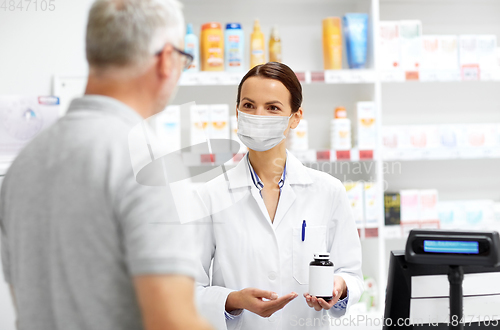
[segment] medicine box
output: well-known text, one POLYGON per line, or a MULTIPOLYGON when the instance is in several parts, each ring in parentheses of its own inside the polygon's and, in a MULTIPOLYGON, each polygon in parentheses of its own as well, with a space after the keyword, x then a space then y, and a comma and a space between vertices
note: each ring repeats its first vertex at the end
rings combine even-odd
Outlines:
POLYGON ((192 105, 190 109, 190 140, 192 146, 202 143, 207 142, 210 136, 209 119, 209 105, 192 105))
POLYGON ((359 150, 372 150, 376 149, 377 143, 377 137, 376 114, 376 106, 374 102, 357 102, 357 142, 359 150))
POLYGON ((378 217, 380 212, 379 209, 379 204, 377 200, 377 191, 376 187, 377 187, 375 182, 364 182, 363 186, 364 190, 364 212, 365 224, 367 228, 372 228, 378 226, 378 217))
POLYGON ((156 118, 156 133, 159 140, 162 146, 162 153, 168 153, 177 151, 181 149, 181 136, 180 113, 180 106, 174 105, 166 107, 166 109, 158 114, 156 118))
POLYGON ((419 221, 420 219, 420 199, 419 190, 400 190, 401 202, 401 223, 419 221))
POLYGON ((213 104, 209 106, 209 128, 209 135, 211 139, 230 139, 229 114, 229 106, 226 104, 213 104))
POLYGON ((379 66, 381 70, 397 70, 401 68, 401 50, 399 32, 399 21, 380 21, 379 24, 379 57, 378 55, 379 66))
POLYGON ((399 22, 399 30, 401 49, 401 66, 404 71, 418 71, 420 66, 422 44, 421 46, 422 26, 421 21, 417 20, 403 20, 399 22))
POLYGON ((363 182, 354 182, 351 181, 347 182, 343 182, 347 193, 348 200, 351 206, 351 208, 356 225, 359 228, 363 227, 363 209, 364 205, 363 198, 363 182))
POLYGON ((401 201, 399 193, 384 193, 384 203, 385 221, 385 225, 399 225, 401 221, 401 201))

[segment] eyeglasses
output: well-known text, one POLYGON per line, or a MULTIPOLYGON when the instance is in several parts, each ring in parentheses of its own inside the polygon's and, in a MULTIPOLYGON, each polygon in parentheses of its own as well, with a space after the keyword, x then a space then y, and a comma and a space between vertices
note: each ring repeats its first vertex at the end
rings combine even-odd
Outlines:
MULTIPOLYGON (((178 48, 173 45, 171 45, 175 51, 179 53, 182 57, 182 61, 183 69, 184 70, 188 69, 192 63, 194 59, 193 55, 190 54, 178 48)), ((155 53, 155 57, 156 56, 160 55, 163 51, 163 47, 162 49, 155 53)))

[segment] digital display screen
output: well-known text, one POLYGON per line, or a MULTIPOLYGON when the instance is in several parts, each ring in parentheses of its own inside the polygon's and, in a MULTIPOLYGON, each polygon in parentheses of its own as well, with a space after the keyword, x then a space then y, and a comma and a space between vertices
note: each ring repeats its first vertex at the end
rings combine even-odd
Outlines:
POLYGON ((432 240, 424 240, 424 252, 435 253, 445 253, 468 254, 479 254, 479 242, 475 241, 454 241, 432 240))

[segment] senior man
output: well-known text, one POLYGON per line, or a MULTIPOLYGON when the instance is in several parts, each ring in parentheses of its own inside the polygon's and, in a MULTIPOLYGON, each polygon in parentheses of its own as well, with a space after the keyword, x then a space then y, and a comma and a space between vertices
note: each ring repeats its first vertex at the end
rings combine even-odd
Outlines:
POLYGON ((194 302, 194 265, 189 231, 178 223, 175 207, 165 187, 149 187, 138 184, 135 179, 128 148, 128 133, 136 124, 164 109, 172 95, 182 70, 189 63, 189 56, 181 51, 184 32, 183 16, 178 0, 96 0, 89 13, 86 37, 86 54, 89 65, 89 75, 85 95, 72 101, 66 115, 50 128, 42 133, 23 150, 13 163, 4 180, 0 198, 0 223, 4 277, 10 285, 17 310, 19 328, 40 330, 73 329, 123 330, 132 329, 209 329, 209 325, 198 316, 194 302))

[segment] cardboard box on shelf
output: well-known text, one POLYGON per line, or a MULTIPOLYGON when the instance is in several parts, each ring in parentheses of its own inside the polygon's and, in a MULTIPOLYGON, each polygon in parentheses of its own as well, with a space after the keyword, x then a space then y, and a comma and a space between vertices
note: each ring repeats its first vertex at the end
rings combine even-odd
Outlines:
POLYGON ((487 71, 497 69, 498 65, 496 55, 497 43, 497 39, 496 35, 477 35, 478 61, 481 71, 487 71))
POLYGON ((290 129, 287 140, 288 146, 291 151, 306 151, 309 149, 308 136, 308 121, 303 118, 295 129, 290 129))
POLYGON ((213 104, 209 106, 209 123, 210 128, 209 131, 209 135, 211 139, 230 139, 229 114, 229 106, 226 104, 213 104))
POLYGON ((458 36, 454 35, 438 35, 439 45, 439 70, 459 70, 459 65, 458 36))
POLYGON ((495 227, 498 232, 500 229, 500 202, 494 202, 493 208, 494 220, 494 229, 495 227))
POLYGON ((417 20, 403 20, 399 22, 399 30, 401 49, 401 66, 404 71, 418 71, 420 67, 421 55, 422 43, 421 45, 422 27, 421 21, 417 20))
POLYGON ((419 191, 420 207, 420 221, 439 220, 437 207, 438 201, 438 191, 435 189, 428 189, 419 191))
POLYGON ((359 228, 363 227, 364 223, 363 210, 364 205, 363 198, 363 182, 354 182, 350 181, 348 182, 344 182, 344 186, 345 186, 349 203, 350 203, 356 225, 359 228))
POLYGON ((479 56, 477 35, 459 35, 459 62, 461 66, 466 65, 479 65, 479 56))
POLYGON ((376 147, 377 136, 376 115, 376 107, 375 102, 357 102, 357 142, 359 150, 374 150, 376 147))
POLYGON ((420 201, 419 190, 412 189, 412 190, 400 190, 401 202, 401 223, 407 222, 420 221, 420 201))
POLYGON ((399 193, 385 193, 384 196, 385 226, 395 225, 399 225, 401 221, 401 201, 399 193))
POLYGON ((410 142, 411 148, 426 148, 428 145, 426 133, 423 126, 421 125, 411 125, 406 127, 409 133, 410 137, 410 142))
POLYGON ((158 139, 159 139, 164 151, 168 153, 177 151, 181 149, 181 134, 180 111, 180 106, 175 105, 171 105, 166 107, 166 109, 158 114, 156 120, 156 132, 158 139))
POLYGON ((421 38, 422 46, 422 50, 420 66, 420 70, 435 71, 441 69, 440 65, 440 61, 439 36, 431 35, 423 35, 421 38))
POLYGON ((495 203, 491 200, 457 200, 453 201, 438 202, 438 211, 441 227, 445 229, 487 230, 491 230, 497 223, 495 217, 495 203))
POLYGON ((363 189, 364 187, 364 213, 365 223, 366 227, 378 227, 378 217, 380 212, 379 209, 379 204, 377 200, 377 187, 375 182, 364 182, 363 189))
POLYGON ((389 70, 397 70, 401 69, 401 50, 399 32, 399 21, 379 21, 379 54, 378 58, 379 64, 379 68, 386 71, 389 70))
POLYGON ((236 114, 230 117, 230 123, 231 135, 231 139, 239 143, 240 146, 239 153, 246 153, 248 150, 248 148, 242 143, 237 134, 238 127, 236 114))
POLYGON ((461 125, 455 124, 451 124, 447 125, 438 125, 439 142, 440 146, 446 148, 454 148, 458 146, 460 141, 463 139, 463 130, 461 125))
POLYGON ((209 105, 192 105, 190 109, 190 141, 192 146, 197 144, 206 142, 210 137, 210 132, 209 121, 210 123, 209 114, 209 105))
POLYGON ((350 119, 344 118, 339 118, 331 120, 331 135, 330 140, 332 150, 350 150, 352 147, 351 123, 350 119))
POLYGON ((392 149, 396 149, 399 147, 397 129, 393 126, 384 126, 383 125, 381 135, 382 133, 382 147, 385 148, 392 149))
POLYGON ((496 146, 497 138, 497 124, 468 124, 462 126, 464 131, 460 146, 467 147, 492 147, 496 146))

